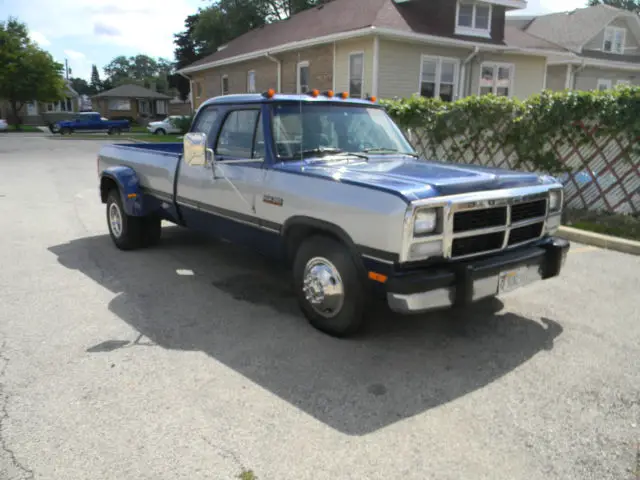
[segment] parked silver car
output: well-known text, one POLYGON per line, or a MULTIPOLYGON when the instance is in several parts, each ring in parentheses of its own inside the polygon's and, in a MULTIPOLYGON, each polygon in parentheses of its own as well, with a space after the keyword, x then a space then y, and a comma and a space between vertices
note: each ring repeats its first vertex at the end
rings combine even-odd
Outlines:
POLYGON ((147 126, 147 129, 150 133, 158 135, 175 134, 181 133, 180 128, 176 125, 175 121, 185 117, 183 116, 175 115, 173 116, 169 116, 161 121, 150 122, 147 126))

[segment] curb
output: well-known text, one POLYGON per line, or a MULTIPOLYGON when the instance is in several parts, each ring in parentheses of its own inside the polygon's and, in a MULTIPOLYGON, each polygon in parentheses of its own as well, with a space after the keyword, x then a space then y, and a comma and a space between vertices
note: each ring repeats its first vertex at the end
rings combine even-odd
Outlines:
POLYGON ((640 242, 622 238, 610 236, 588 231, 565 226, 560 226, 556 235, 567 240, 602 248, 635 255, 640 255, 640 242))

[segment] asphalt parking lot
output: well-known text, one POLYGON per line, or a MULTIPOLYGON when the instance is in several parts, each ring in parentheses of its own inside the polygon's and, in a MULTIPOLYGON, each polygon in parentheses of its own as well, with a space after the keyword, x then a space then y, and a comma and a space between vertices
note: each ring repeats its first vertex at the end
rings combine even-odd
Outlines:
POLYGON ((112 247, 97 190, 96 157, 100 141, 57 140, 29 134, 0 136, 0 479, 106 479, 234 479, 251 471, 258 480, 355 479, 623 480, 640 478, 640 258, 574 244, 563 275, 456 316, 446 313, 407 318, 380 313, 367 335, 351 340, 332 339, 310 328, 298 310, 285 276, 275 266, 249 252, 173 227, 165 227, 162 245, 146 251, 121 252, 112 247))

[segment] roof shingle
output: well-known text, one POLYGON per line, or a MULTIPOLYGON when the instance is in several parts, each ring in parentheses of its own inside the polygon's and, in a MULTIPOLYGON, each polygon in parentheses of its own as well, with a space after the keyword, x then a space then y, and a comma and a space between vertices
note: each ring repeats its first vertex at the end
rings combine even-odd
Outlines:
POLYGON ((135 98, 158 99, 171 99, 171 97, 134 84, 125 84, 97 94, 93 98, 107 98, 111 97, 126 98, 135 98))

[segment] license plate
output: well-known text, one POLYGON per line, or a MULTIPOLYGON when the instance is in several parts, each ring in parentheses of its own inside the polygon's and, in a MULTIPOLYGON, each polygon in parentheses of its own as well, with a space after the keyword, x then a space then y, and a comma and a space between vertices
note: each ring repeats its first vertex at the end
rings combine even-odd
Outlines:
POLYGON ((499 277, 498 286, 498 293, 506 293, 514 290, 522 286, 525 280, 526 268, 521 268, 519 269, 509 270, 500 273, 499 277))

